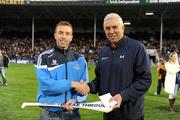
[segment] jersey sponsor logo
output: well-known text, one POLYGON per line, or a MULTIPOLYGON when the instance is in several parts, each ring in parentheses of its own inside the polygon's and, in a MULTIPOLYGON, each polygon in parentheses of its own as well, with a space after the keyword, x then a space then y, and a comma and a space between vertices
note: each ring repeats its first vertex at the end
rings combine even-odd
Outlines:
POLYGON ((76 69, 74 70, 79 70, 80 69, 80 65, 79 64, 75 64, 74 68, 76 69))
POLYGON ((102 57, 101 60, 105 60, 109 58, 110 57, 102 57))
POLYGON ((120 59, 124 59, 126 57, 124 55, 120 55, 120 59))
POLYGON ((52 60, 51 66, 52 65, 59 65, 57 61, 58 60, 52 60))

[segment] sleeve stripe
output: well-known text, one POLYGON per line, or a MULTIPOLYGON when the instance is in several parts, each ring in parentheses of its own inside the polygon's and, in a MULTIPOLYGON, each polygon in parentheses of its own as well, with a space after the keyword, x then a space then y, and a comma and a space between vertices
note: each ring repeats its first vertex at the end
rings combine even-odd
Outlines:
POLYGON ((87 62, 86 61, 84 57, 83 58, 83 59, 86 65, 86 78, 87 78, 85 82, 88 83, 89 81, 88 68, 87 62))
POLYGON ((49 67, 48 70, 50 71, 55 69, 63 65, 62 63, 61 65, 60 65, 53 67, 49 67))
POLYGON ((37 61, 37 65, 40 66, 42 62, 42 57, 44 54, 48 54, 53 52, 54 50, 55 49, 51 49, 49 50, 44 52, 40 54, 37 61))
POLYGON ((39 69, 42 68, 47 68, 47 65, 43 65, 39 66, 38 65, 34 65, 35 67, 39 69))

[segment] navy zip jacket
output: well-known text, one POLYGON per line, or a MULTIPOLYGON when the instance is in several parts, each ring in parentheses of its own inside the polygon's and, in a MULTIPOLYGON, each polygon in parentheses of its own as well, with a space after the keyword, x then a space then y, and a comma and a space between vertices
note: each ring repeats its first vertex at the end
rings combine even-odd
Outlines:
POLYGON ((99 58, 95 71, 96 77, 92 82, 88 83, 90 90, 91 93, 99 93, 99 95, 102 95, 106 93, 111 93, 112 97, 116 94, 120 94, 121 95, 123 100, 121 105, 119 109, 116 109, 111 112, 104 115, 105 118, 109 120, 128 120, 140 118, 144 113, 144 95, 147 91, 149 88, 151 84, 151 75, 150 71, 149 58, 146 51, 145 47, 141 43, 136 40, 131 39, 126 36, 124 36, 122 40, 118 43, 118 46, 114 49, 109 46, 111 45, 108 45, 101 50, 99 58))
MULTIPOLYGON (((84 57, 76 53, 69 49, 67 50, 62 50, 56 47, 52 48, 54 49, 48 50, 39 55, 35 68, 37 76, 39 86, 37 98, 37 101, 41 103, 47 103, 56 104, 65 103, 70 99, 74 99, 78 102, 82 102, 86 100, 87 96, 88 95, 81 95, 71 88, 71 82, 74 81, 80 82, 78 81, 82 80, 88 82, 89 78, 88 77, 87 65, 84 57)), ((59 111, 63 110, 63 108, 53 107, 43 107, 49 111, 59 111)))

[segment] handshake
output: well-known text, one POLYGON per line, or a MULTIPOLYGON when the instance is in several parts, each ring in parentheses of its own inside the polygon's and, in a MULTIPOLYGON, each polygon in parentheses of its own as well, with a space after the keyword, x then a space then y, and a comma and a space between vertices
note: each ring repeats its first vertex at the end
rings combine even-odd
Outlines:
POLYGON ((84 95, 89 93, 90 91, 90 89, 86 82, 85 83, 82 79, 80 82, 74 82, 76 81, 71 82, 71 87, 75 89, 75 92, 76 90, 79 94, 84 95))

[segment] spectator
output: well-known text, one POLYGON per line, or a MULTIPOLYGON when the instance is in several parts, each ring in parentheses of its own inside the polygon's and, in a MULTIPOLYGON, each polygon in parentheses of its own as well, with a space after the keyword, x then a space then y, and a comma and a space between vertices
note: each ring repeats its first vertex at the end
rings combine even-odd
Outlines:
POLYGON ((159 64, 157 69, 158 79, 157 92, 153 94, 158 95, 161 93, 162 84, 164 88, 164 84, 166 73, 164 62, 164 60, 162 59, 160 59, 159 64))
POLYGON ((178 83, 177 74, 180 70, 180 68, 178 60, 178 54, 175 52, 173 52, 169 54, 169 59, 167 63, 165 63, 165 67, 167 72, 166 71, 165 84, 165 92, 169 93, 169 105, 168 110, 171 112, 175 112, 175 108, 174 105, 175 101, 178 88, 178 83))
POLYGON ((6 73, 6 69, 8 68, 9 60, 8 56, 4 53, 3 52, 0 48, 0 71, 3 81, 2 82, 4 86, 5 86, 9 85, 7 84, 6 73))

